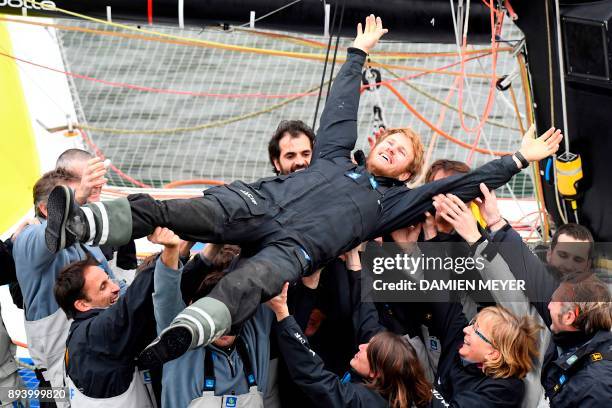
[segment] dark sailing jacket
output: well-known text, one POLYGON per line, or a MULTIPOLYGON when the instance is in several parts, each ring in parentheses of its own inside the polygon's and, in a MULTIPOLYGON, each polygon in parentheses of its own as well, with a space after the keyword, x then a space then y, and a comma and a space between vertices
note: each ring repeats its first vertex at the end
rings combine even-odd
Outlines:
POLYGON ((366 387, 357 376, 346 376, 342 379, 330 371, 325 370, 323 361, 309 346, 308 341, 293 317, 289 316, 278 323, 277 332, 279 349, 284 357, 290 374, 293 380, 316 405, 321 407, 338 408, 350 407, 359 408, 367 408, 388 407, 388 401, 375 391, 366 387))
POLYGON ((467 174, 450 177, 413 189, 394 179, 373 176, 364 167, 353 163, 350 156, 357 140, 357 115, 360 96, 361 74, 366 55, 363 51, 350 47, 347 60, 334 82, 323 112, 315 144, 312 163, 309 168, 291 174, 262 179, 250 184, 240 181, 206 190, 205 195, 213 196, 226 211, 228 227, 222 239, 226 242, 260 247, 281 240, 289 240, 301 246, 311 259, 311 271, 315 270, 358 244, 419 221, 425 212, 433 210, 432 197, 437 194, 451 192, 466 202, 480 195, 479 183, 484 182, 491 190, 500 187, 520 171, 510 155, 490 162, 467 174))
POLYGON ((432 320, 442 338, 440 338, 442 350, 434 383, 434 395, 432 401, 432 407, 463 407, 467 408, 486 407, 497 407, 501 408, 520 407, 524 394, 524 384, 522 380, 517 378, 493 378, 485 375, 481 368, 474 364, 469 364, 461 360, 458 351, 463 341, 464 334, 463 329, 467 326, 468 322, 462 312, 462 307, 460 303, 452 302, 436 302, 431 304, 436 318, 432 320))
MULTIPOLYGON (((551 407, 555 408, 576 407, 608 407, 612 399, 612 332, 600 331, 570 352, 565 352, 552 340, 544 357, 541 380, 551 407)), ((548 327, 552 322, 547 306, 560 281, 560 277, 536 256, 523 242, 517 232, 510 227, 496 233, 493 242, 503 242, 505 245, 491 246, 503 257, 516 279, 525 281, 526 294, 548 327)))
POLYGON ((146 345, 155 338, 156 334, 152 297, 154 286, 154 265, 140 272, 124 294, 120 296, 116 303, 105 309, 93 309, 86 312, 78 312, 71 325, 67 341, 66 372, 82 393, 91 398, 112 398, 125 392, 130 386, 136 365, 136 358, 146 345))

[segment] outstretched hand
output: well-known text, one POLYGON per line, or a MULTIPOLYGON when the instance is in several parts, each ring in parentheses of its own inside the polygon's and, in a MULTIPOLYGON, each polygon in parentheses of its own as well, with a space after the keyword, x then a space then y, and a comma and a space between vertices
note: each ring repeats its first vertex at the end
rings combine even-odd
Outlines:
POLYGON ((469 243, 473 243, 479 240, 481 235, 478 229, 476 220, 470 208, 456 196, 452 194, 438 195, 434 197, 434 206, 443 219, 453 226, 458 234, 469 243))
POLYGON ((492 189, 491 192, 483 182, 479 186, 484 198, 476 198, 475 201, 484 220, 491 231, 496 231, 505 225, 505 221, 501 216, 497 202, 496 194, 492 189))
POLYGON ((153 233, 147 237, 150 242, 165 246, 160 258, 162 262, 169 268, 178 269, 179 265, 179 246, 181 242, 180 238, 171 230, 167 228, 157 227, 156 228, 153 233))
POLYGON ((366 17, 365 28, 363 28, 361 23, 358 24, 357 29, 357 34, 354 41, 353 46, 367 53, 374 47, 382 36, 388 32, 388 30, 383 28, 381 17, 376 17, 372 14, 366 17))
POLYGON ((289 313, 287 303, 287 295, 289 283, 285 282, 282 289, 281 293, 273 298, 269 300, 265 303, 275 314, 278 322, 289 316, 289 313))
POLYGON ((559 144, 563 138, 561 130, 552 127, 539 137, 535 139, 535 125, 532 125, 523 137, 519 152, 524 156, 527 161, 532 162, 541 160, 555 153, 559 149, 559 144))
POLYGON ((80 183, 75 192, 75 199, 80 205, 84 205, 89 201, 99 201, 102 188, 108 181, 105 177, 107 171, 103 160, 97 156, 88 161, 81 177, 80 183))

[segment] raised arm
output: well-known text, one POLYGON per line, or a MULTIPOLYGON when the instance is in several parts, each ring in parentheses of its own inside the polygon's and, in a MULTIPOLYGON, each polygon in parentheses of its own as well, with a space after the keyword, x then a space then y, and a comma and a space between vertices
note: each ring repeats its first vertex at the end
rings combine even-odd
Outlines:
POLYGON ((318 406, 335 407, 363 407, 372 406, 369 395, 365 388, 351 383, 344 383, 333 373, 325 369, 323 360, 311 349, 306 338, 294 318, 289 315, 286 301, 288 284, 284 284, 282 293, 266 303, 274 312, 278 321, 277 330, 278 345, 288 367, 288 371, 292 379, 318 406))
POLYGON ((357 117, 360 95, 361 73, 367 54, 376 44, 380 38, 388 31, 382 28, 382 21, 372 15, 366 18, 365 28, 359 23, 357 29, 357 35, 352 46, 348 51, 347 59, 335 79, 322 114, 314 148, 313 161, 322 158, 332 159, 338 157, 344 157, 350 160, 350 154, 355 145, 357 137, 357 117))
POLYGON ((532 138, 533 129, 529 130, 524 136, 521 148, 515 154, 491 161, 476 169, 466 174, 453 176, 429 183, 411 190, 407 188, 397 188, 385 197, 385 204, 386 210, 384 216, 380 219, 378 228, 374 232, 375 236, 383 235, 404 226, 413 224, 421 218, 426 211, 433 211, 432 201, 433 197, 439 194, 452 193, 465 202, 478 198, 481 194, 479 185, 483 183, 490 189, 495 189, 505 184, 528 163, 543 159, 557 151, 562 135, 559 130, 552 128, 536 139, 532 138))
POLYGON ((547 269, 543 262, 533 254, 520 237, 500 216, 494 192, 490 192, 485 186, 481 185, 482 199, 477 201, 479 205, 480 211, 491 230, 492 240, 482 238, 471 210, 460 200, 456 196, 448 194, 435 197, 434 203, 441 216, 469 243, 477 243, 473 256, 481 258, 485 268, 479 271, 484 280, 519 280, 525 283, 524 292, 519 290, 508 290, 490 291, 496 301, 517 314, 527 314, 530 301, 546 323, 550 325, 550 317, 547 307, 547 303, 557 286, 556 279, 547 269))
POLYGON ((368 342, 376 334, 387 329, 380 323, 378 312, 368 293, 366 293, 362 300, 362 267, 359 252, 357 248, 346 253, 346 264, 349 278, 350 294, 355 341, 357 345, 368 342))

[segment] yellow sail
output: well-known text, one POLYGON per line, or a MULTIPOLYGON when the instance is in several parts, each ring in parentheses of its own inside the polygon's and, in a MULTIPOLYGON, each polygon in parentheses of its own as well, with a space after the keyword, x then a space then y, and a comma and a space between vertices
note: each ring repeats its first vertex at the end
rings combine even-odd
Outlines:
MULTIPOLYGON (((32 187, 40 175, 39 156, 36 148, 35 137, 21 84, 19 70, 14 60, 3 57, 0 61, 0 176, 2 180, 0 191, 0 233, 4 232, 20 220, 32 206, 32 187)), ((5 23, 0 22, 0 47, 5 53, 12 54, 12 47, 9 32, 5 23)))

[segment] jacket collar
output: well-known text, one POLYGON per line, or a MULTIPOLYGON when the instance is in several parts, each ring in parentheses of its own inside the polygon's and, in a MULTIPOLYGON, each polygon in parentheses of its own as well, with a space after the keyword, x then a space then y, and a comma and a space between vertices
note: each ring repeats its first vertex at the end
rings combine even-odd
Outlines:
POLYGON ((96 316, 104 310, 106 309, 92 309, 85 312, 77 312, 74 318, 75 323, 76 322, 81 322, 89 319, 96 316))

